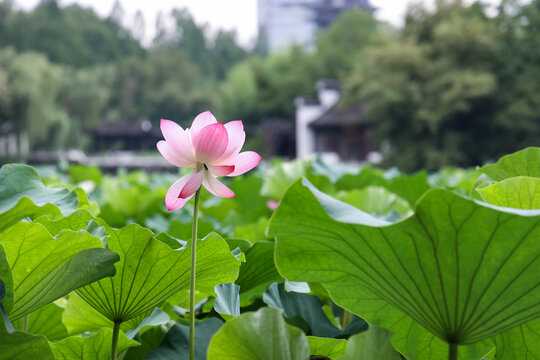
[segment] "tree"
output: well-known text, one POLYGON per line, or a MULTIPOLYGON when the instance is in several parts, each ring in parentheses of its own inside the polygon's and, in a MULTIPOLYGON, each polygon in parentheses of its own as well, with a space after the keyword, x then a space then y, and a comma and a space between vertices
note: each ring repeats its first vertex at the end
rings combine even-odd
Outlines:
POLYGON ((363 10, 344 11, 337 20, 327 29, 319 31, 317 38, 317 53, 323 63, 325 76, 333 78, 339 78, 344 76, 352 70, 354 63, 354 54, 359 52, 362 48, 369 44, 377 33, 379 24, 373 17, 371 13, 363 10))
POLYGON ((157 126, 160 118, 166 118, 186 124, 203 109, 211 109, 214 99, 211 89, 201 81, 200 71, 197 65, 193 64, 184 52, 164 49, 156 49, 145 59, 134 57, 126 59, 117 65, 115 78, 111 87, 111 100, 108 106, 118 110, 118 118, 124 120, 136 120, 140 118, 150 118, 157 126))
POLYGON ((66 113, 56 102, 62 74, 60 68, 52 64, 42 55, 34 53, 26 53, 18 54, 12 49, 0 51, 0 73, 4 77, 3 86, 5 93, 7 87, 7 95, 0 95, 4 99, 0 109, 0 117, 11 122, 14 133, 18 135, 24 133, 28 134, 31 148, 55 149, 64 145, 70 128, 69 119, 66 113))
POLYGON ((123 26, 125 15, 125 11, 120 1, 119 0, 115 0, 111 9, 111 11, 108 17, 108 19, 112 22, 116 24, 120 27, 123 26))
POLYGON ((391 144, 391 150, 386 154, 388 162, 408 170, 425 167, 431 170, 449 164, 466 166, 480 163, 495 155, 491 143, 502 144, 507 142, 499 126, 493 126, 493 119, 496 115, 496 95, 499 91, 495 63, 498 48, 496 27, 479 6, 464 7, 460 1, 448 2, 438 1, 436 10, 431 12, 421 7, 414 7, 409 12, 404 32, 397 38, 387 39, 365 49, 354 73, 347 85, 346 98, 348 102, 364 100, 368 117, 374 121, 378 142, 386 140, 391 144))
POLYGON ((4 5, 0 11, 0 18, 6 18, 0 22, 0 46, 14 46, 19 52, 28 51, 36 51, 45 54, 52 62, 77 66, 84 66, 104 63, 117 60, 124 56, 133 55, 142 55, 144 51, 139 43, 115 21, 100 19, 93 10, 76 5, 60 8, 55 0, 42 1, 32 12, 14 11, 4 5))
POLYGON ((506 0, 501 2, 497 16, 494 20, 498 30, 497 75, 500 88, 504 90, 497 93, 496 99, 498 111, 494 114, 492 126, 506 133, 506 141, 498 146, 493 144, 490 152, 498 155, 516 150, 516 143, 521 147, 529 145, 536 145, 540 140, 540 83, 538 79, 540 75, 540 39, 537 35, 540 31, 540 1, 534 0, 524 6, 518 0, 506 0))
POLYGON ((211 49, 212 57, 215 69, 215 76, 220 80, 225 78, 226 73, 231 67, 245 59, 247 56, 247 51, 237 44, 236 31, 229 31, 219 30, 213 41, 213 45, 211 49))
POLYGON ((175 25, 169 29, 165 26, 166 19, 160 16, 156 23, 156 36, 153 43, 156 48, 164 48, 172 50, 179 50, 186 54, 192 62, 198 65, 201 70, 201 74, 207 79, 216 80, 222 80, 229 69, 238 62, 246 58, 247 53, 237 42, 235 31, 228 31, 220 30, 214 38, 207 36, 208 30, 206 24, 197 24, 187 9, 174 9, 170 15, 171 22, 175 25))
POLYGON ((145 32, 145 22, 144 17, 141 11, 139 9, 135 14, 131 28, 131 33, 134 39, 138 41, 140 44, 144 40, 145 32))
POLYGON ((322 67, 317 57, 300 47, 296 46, 287 51, 273 54, 266 58, 252 57, 236 66, 228 73, 226 81, 220 88, 220 113, 227 119, 242 117, 246 122, 248 127, 252 129, 266 119, 271 118, 280 118, 293 122, 295 113, 294 100, 299 95, 313 95, 315 91, 315 83, 322 73, 322 67))

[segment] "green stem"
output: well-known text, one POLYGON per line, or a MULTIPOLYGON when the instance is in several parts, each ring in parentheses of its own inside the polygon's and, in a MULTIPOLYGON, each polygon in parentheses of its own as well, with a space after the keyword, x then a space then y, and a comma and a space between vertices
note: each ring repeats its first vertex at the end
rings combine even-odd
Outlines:
POLYGON ((457 360, 458 358, 458 344, 456 343, 449 343, 449 355, 448 359, 451 360, 457 360))
POLYGON ((29 314, 28 314, 24 316, 23 330, 24 332, 28 332, 29 324, 29 314))
POLYGON ((112 343, 112 347, 111 360, 116 360, 117 358, 117 354, 118 340, 121 322, 119 321, 115 321, 114 323, 113 334, 112 343))
POLYGON ((196 270, 196 257, 197 235, 198 219, 199 201, 201 189, 200 187, 195 194, 195 198, 193 220, 192 236, 191 259, 191 267, 190 290, 190 307, 189 311, 190 317, 190 339, 189 337, 190 360, 195 360, 195 292, 196 270))
POLYGON ((343 308, 342 323, 342 329, 344 330, 350 323, 352 319, 352 314, 348 311, 344 309, 343 308))

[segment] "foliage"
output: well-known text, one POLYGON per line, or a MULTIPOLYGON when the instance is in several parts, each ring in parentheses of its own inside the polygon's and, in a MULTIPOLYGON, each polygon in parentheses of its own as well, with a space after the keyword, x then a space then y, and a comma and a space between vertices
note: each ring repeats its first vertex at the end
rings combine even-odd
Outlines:
POLYGON ((161 20, 174 22, 176 27, 159 30, 150 48, 144 48, 140 42, 140 28, 144 20, 139 13, 138 19, 139 25, 130 30, 125 24, 120 3, 116 3, 110 16, 105 19, 99 18, 92 9, 74 5, 61 8, 56 0, 41 1, 32 11, 27 12, 16 9, 10 0, 0 1, 0 118, 2 134, 14 134, 19 137, 28 135, 29 150, 74 148, 91 149, 93 144, 89 131, 109 121, 134 122, 141 119, 150 119, 157 127, 161 118, 168 118, 183 122, 190 120, 203 108, 212 108, 217 101, 213 90, 231 68, 247 56, 247 51, 238 45, 235 32, 220 31, 215 35, 210 34, 206 25, 197 24, 186 10, 176 10, 161 20))
POLYGON ((466 165, 487 159, 474 156, 492 156, 486 149, 490 149, 493 142, 504 143, 496 137, 503 132, 501 128, 485 126, 493 113, 493 98, 498 91, 494 60, 497 53, 496 29, 491 20, 475 7, 466 8, 459 2, 440 2, 432 13, 420 6, 410 10, 403 33, 397 38, 382 39, 376 44, 366 47, 348 83, 347 97, 349 101, 363 100, 366 106, 367 116, 375 122, 378 141, 388 140, 391 147, 386 155, 389 162, 405 169, 417 169, 424 165, 430 170, 445 165, 466 165), (480 131, 484 132, 481 140, 477 135, 480 131))
POLYGON ((264 59, 253 57, 233 68, 221 88, 220 112, 224 118, 240 117, 247 122, 248 127, 259 123, 263 120, 275 118, 290 120, 294 118, 294 100, 297 96, 314 94, 315 89, 314 84, 323 74, 321 65, 318 59, 312 54, 300 47, 296 46, 285 52, 273 54, 264 59))
POLYGON ((334 78, 342 78, 349 74, 353 68, 356 60, 354 56, 349 56, 350 52, 358 52, 364 47, 369 44, 372 39, 377 33, 378 23, 369 12, 362 10, 353 10, 345 12, 332 24, 328 30, 319 32, 317 39, 317 55, 319 56, 324 67, 324 76, 334 78))
POLYGON ((0 73, 4 73, 4 101, 0 101, 0 118, 4 126, 4 131, 17 134, 26 133, 31 144, 40 145, 47 143, 50 148, 57 148, 65 142, 69 120, 66 112, 56 102, 61 82, 61 69, 48 61, 46 57, 41 54, 33 52, 18 54, 10 48, 0 50, 0 73), (36 118, 40 125, 36 126, 36 118))
MULTIPOLYGON (((539 236, 537 192, 527 190, 538 182, 539 148, 527 148, 476 170, 446 168, 430 175, 423 171, 410 175, 367 167, 342 167, 317 160, 291 163, 278 162, 230 182, 237 199, 218 199, 203 193, 201 200, 201 222, 220 233, 203 234, 198 246, 197 329, 197 358, 300 358, 323 355, 334 359, 448 359, 450 349, 457 349, 461 360, 508 359, 540 356, 537 345, 538 241, 539 236), (267 204, 269 200, 281 200, 273 215, 267 204)), ((3 189, 0 206, 5 221, 0 233, 0 310, 3 314, 0 330, 0 359, 39 355, 49 359, 107 358, 112 350, 110 340, 115 322, 120 324, 120 346, 124 359, 178 358, 186 354, 189 335, 186 317, 186 284, 190 243, 188 230, 181 240, 169 233, 190 222, 190 205, 175 213, 164 211, 163 197, 172 175, 133 173, 106 175, 96 168, 71 167, 42 180, 28 165, 10 165, 0 169, 3 189), (43 185, 60 179, 94 184, 91 196, 100 206, 102 213, 79 188, 43 185), (154 232, 134 222, 153 227, 154 232)))
POLYGON ((55 0, 42 1, 32 12, 18 11, 10 0, 3 0, 0 7, 0 119, 4 124, 1 131, 28 138, 30 150, 75 147, 92 150, 92 140, 88 131, 110 121, 132 122, 147 118, 157 127, 159 118, 169 118, 186 125, 201 109, 216 108, 218 117, 226 120, 243 119, 252 139, 251 145, 260 151, 265 145, 259 125, 267 120, 294 121, 295 97, 315 95, 315 81, 321 78, 338 78, 345 83, 342 106, 363 102, 364 117, 373 123, 372 142, 384 154, 385 166, 395 166, 408 171, 424 168, 431 171, 445 165, 468 166, 494 159, 519 147, 538 144, 540 91, 538 83, 540 56, 537 32, 540 22, 540 2, 536 0, 524 4, 515 0, 508 0, 494 9, 476 2, 469 6, 460 0, 440 1, 431 9, 419 4, 410 7, 401 30, 379 22, 368 13, 360 11, 345 12, 329 28, 319 31, 315 48, 310 50, 294 47, 262 57, 259 51, 238 45, 235 32, 221 30, 212 34, 207 24, 198 24, 186 9, 178 9, 159 16, 153 41, 144 37, 144 18, 139 14, 132 25, 126 23, 121 5, 117 1, 109 18, 100 19, 92 10, 75 5, 61 8, 55 0))
POLYGON ((73 65, 79 67, 114 61, 128 55, 142 54, 143 50, 140 44, 132 38, 128 32, 122 30, 121 25, 111 21, 105 21, 99 18, 93 10, 76 5, 61 8, 56 0, 46 0, 39 3, 34 10, 30 12, 18 11, 13 8, 10 1, 2 2, 3 7, 0 31, 0 46, 12 46, 21 52, 30 51, 43 53, 51 62, 73 65))

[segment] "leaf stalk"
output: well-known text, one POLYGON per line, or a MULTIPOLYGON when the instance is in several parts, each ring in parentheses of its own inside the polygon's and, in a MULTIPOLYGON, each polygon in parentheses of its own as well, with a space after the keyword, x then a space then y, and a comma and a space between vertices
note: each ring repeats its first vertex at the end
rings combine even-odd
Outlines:
POLYGON ((195 294, 196 272, 196 249, 197 243, 198 221, 199 200, 200 196, 201 188, 199 188, 195 194, 195 198, 193 218, 192 238, 191 257, 190 282, 190 310, 189 308, 190 320, 189 319, 190 327, 189 346, 190 354, 190 360, 195 360, 195 294))
POLYGON ((120 329, 121 321, 115 321, 114 324, 113 332, 112 343, 111 360, 116 360, 117 358, 117 352, 119 333, 120 329))
POLYGON ((449 343, 449 355, 448 359, 451 360, 457 360, 458 358, 458 344, 456 343, 449 343))

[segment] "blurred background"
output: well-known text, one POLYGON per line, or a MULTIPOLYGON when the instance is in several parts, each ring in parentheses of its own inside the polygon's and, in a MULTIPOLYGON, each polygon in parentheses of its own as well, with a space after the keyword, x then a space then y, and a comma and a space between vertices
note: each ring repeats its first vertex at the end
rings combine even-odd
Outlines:
POLYGON ((359 163, 370 162, 411 172, 424 167, 429 171, 448 165, 464 167, 481 164, 522 148, 540 144, 540 0, 465 1, 453 0, 416 1, 336 0, 138 1, 1 0, 0 5, 0 163, 24 161, 34 164, 56 163, 61 160, 109 169, 137 167, 152 170, 172 169, 159 155, 154 145, 160 139, 159 120, 166 117, 188 128, 196 115, 209 108, 220 121, 243 120, 248 134, 245 149, 258 151, 266 159, 274 156, 288 158, 322 156, 330 160, 359 163))

